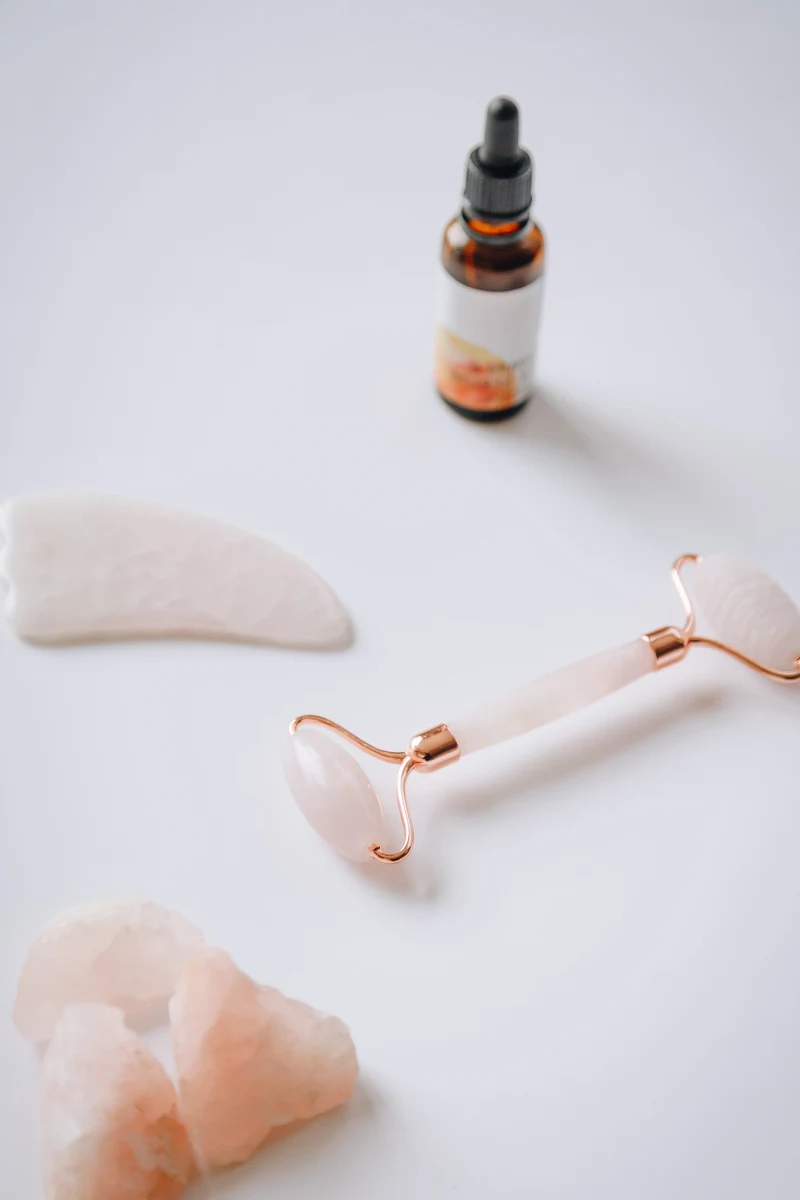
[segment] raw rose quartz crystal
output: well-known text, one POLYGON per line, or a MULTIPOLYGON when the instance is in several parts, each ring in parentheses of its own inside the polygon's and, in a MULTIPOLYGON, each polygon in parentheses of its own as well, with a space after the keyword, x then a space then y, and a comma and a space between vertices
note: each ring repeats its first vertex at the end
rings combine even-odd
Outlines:
POLYGON ((176 1091, 161 1065, 134 1032, 126 1028, 120 1010, 98 1004, 79 1004, 66 1007, 55 1029, 42 1063, 40 1112, 44 1182, 47 1200, 176 1200, 195 1173, 189 1138, 178 1116, 176 1091))
POLYGON ((194 950, 170 1005, 174 1060, 179 1082, 181 1114, 202 1167, 213 1170, 248 1159, 274 1128, 313 1117, 346 1102, 354 1091, 358 1070, 355 1048, 345 1025, 336 1017, 326 1015, 269 987, 260 986, 240 971, 223 950, 204 946, 194 950))
POLYGON ((201 932, 185 918, 150 901, 128 900, 113 902, 93 902, 69 909, 52 920, 33 943, 19 980, 13 1014, 18 1030, 28 1041, 35 1042, 49 1038, 64 1007, 73 1002, 91 1001, 117 1006, 133 1023, 144 1024, 166 1016, 166 1004, 193 948, 203 941, 201 932))

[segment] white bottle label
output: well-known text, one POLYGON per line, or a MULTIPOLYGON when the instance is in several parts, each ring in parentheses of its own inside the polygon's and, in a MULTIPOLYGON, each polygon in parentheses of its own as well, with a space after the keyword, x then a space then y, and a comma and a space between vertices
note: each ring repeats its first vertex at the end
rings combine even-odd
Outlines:
POLYGON ((437 387, 441 394, 458 406, 476 411, 497 411, 513 407, 530 397, 533 387, 536 345, 541 312, 543 276, 523 287, 505 292, 491 292, 468 287, 456 280, 442 267, 440 276, 435 355, 435 374, 437 387))

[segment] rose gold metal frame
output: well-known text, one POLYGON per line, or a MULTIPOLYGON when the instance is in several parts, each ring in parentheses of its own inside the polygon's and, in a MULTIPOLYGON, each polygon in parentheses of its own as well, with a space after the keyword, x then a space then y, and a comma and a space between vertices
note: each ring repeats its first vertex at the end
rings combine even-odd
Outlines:
POLYGON ((686 564, 702 562, 702 555, 686 554, 676 560, 671 569, 671 577, 684 609, 686 619, 683 627, 668 626, 644 635, 644 640, 648 642, 655 655, 658 670, 684 658, 692 646, 702 646, 718 650, 757 672, 777 681, 790 682, 800 680, 800 653, 794 658, 794 670, 783 671, 770 667, 751 658, 724 642, 696 634, 696 617, 693 605, 681 573, 686 564))
POLYGON ((399 766, 396 784, 396 799, 404 836, 403 844, 398 851, 390 852, 375 844, 368 848, 374 859, 386 863, 395 863, 405 858, 413 847, 415 834, 407 799, 407 780, 413 770, 430 773, 458 760, 460 753, 456 740, 446 725, 439 725, 412 737, 405 751, 390 751, 381 749, 369 743, 330 719, 314 714, 304 714, 294 719, 290 725, 290 734, 294 734, 302 723, 313 723, 326 727, 370 756, 399 766))

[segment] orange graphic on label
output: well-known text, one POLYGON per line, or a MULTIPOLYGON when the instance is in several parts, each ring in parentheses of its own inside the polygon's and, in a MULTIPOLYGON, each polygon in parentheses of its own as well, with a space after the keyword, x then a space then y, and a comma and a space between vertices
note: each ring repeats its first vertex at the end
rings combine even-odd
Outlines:
POLYGON ((437 329, 435 356, 435 374, 437 388, 447 399, 464 408, 481 411, 497 411, 513 406, 517 399, 517 380, 514 368, 484 348, 459 337, 441 324, 437 329))

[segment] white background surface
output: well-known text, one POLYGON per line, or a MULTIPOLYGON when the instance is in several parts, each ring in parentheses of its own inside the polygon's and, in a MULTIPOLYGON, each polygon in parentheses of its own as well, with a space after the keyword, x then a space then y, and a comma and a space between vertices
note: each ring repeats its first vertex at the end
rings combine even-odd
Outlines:
MULTIPOLYGON (((4 4, 0 10, 1 491, 85 488, 139 495, 233 520, 300 553, 334 584, 354 614, 359 639, 350 652, 329 656, 188 643, 43 650, 0 639, 2 1012, 9 1014, 16 975, 32 935, 56 911, 84 898, 144 893, 181 909, 257 977, 346 1018, 359 1048, 364 1080, 356 1102, 212 1185, 214 1198, 597 1200, 789 1200, 800 1189, 799 697, 703 653, 576 718, 414 785, 419 846, 407 872, 363 874, 330 857, 293 810, 277 762, 283 726, 299 710, 320 710, 389 745, 524 678, 677 617, 666 569, 680 551, 726 549, 753 555, 798 595, 798 365, 800 16, 794 4, 447 3, 4 4), (537 166, 537 207, 550 248, 540 364, 543 398, 522 418, 496 430, 464 423, 432 397, 428 373, 438 232, 456 205, 466 151, 479 138, 484 102, 501 90, 517 96, 537 166)), ((34 1057, 3 1016, 0 1195, 37 1200, 34 1057)))

